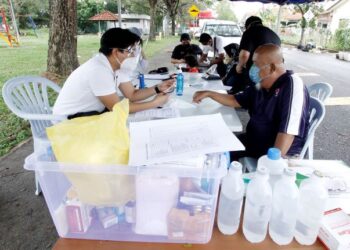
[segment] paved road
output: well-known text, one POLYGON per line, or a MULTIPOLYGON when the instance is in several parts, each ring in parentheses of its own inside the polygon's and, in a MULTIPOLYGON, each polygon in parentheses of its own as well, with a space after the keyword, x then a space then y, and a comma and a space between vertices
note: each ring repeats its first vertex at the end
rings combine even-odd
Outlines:
POLYGON ((306 85, 318 82, 329 82, 333 87, 333 93, 330 101, 335 98, 343 97, 339 105, 326 105, 326 117, 316 132, 314 159, 339 159, 343 160, 350 165, 350 129, 349 125, 350 119, 350 73, 350 62, 342 61, 335 58, 335 54, 326 53, 324 54, 317 54, 305 52, 292 48, 285 48, 284 51, 285 62, 288 68, 300 74, 306 85))

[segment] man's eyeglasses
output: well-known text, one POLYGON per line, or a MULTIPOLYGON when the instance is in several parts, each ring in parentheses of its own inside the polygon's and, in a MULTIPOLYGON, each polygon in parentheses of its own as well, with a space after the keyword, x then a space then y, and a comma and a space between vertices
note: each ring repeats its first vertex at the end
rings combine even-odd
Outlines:
POLYGON ((124 49, 118 48, 120 51, 124 53, 124 52, 128 52, 128 56, 129 56, 135 52, 135 47, 133 47, 129 46, 128 48, 124 49))

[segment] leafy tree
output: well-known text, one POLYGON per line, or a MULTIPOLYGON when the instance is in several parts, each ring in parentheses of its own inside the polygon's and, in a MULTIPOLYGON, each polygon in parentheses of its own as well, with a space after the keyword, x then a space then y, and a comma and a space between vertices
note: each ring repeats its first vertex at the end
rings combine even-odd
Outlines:
POLYGON ((264 24, 269 27, 273 27, 273 26, 276 22, 277 16, 272 9, 266 9, 266 8, 262 10, 259 13, 260 16, 263 21, 264 24))
POLYGON ((302 19, 300 24, 301 28, 301 35, 299 43, 299 46, 303 46, 305 43, 305 29, 307 28, 308 24, 304 16, 306 12, 307 12, 310 8, 314 15, 314 17, 310 20, 309 25, 309 27, 314 28, 316 27, 316 18, 323 10, 322 6, 318 5, 314 3, 308 3, 304 4, 296 4, 294 9, 296 10, 294 11, 300 12, 302 16, 302 19))
POLYGON ((218 15, 217 18, 221 20, 228 20, 237 22, 237 18, 234 13, 231 9, 230 3, 227 1, 222 1, 221 3, 220 1, 216 7, 216 11, 218 15))
POLYGON ((97 31, 97 25, 96 23, 89 20, 89 18, 103 11, 104 7, 104 6, 103 2, 99 2, 92 0, 82 0, 77 2, 77 16, 78 30, 83 32, 86 33, 96 33, 97 31))
MULTIPOLYGON (((13 5, 15 12, 15 16, 18 23, 19 28, 22 29, 28 28, 29 16, 33 18, 35 24, 39 26, 48 26, 49 22, 49 13, 48 9, 49 9, 48 1, 44 0, 16 0, 17 1, 12 0, 13 5)), ((11 20, 10 14, 10 10, 8 0, 0 0, 0 6, 4 8, 7 15, 7 20, 11 20)))
POLYGON ((175 35, 176 19, 176 17, 178 13, 179 1, 181 0, 163 0, 164 3, 166 7, 168 13, 171 19, 172 33, 172 35, 175 35))

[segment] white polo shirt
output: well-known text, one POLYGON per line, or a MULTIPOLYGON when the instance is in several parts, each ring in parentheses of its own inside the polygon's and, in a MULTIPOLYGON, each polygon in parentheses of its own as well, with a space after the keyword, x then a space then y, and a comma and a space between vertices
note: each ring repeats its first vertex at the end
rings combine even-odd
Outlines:
POLYGON ((220 54, 225 53, 225 51, 223 45, 223 41, 222 37, 218 36, 217 36, 213 38, 213 42, 211 46, 209 47, 204 47, 203 50, 203 54, 208 54, 210 51, 214 53, 214 57, 216 57, 220 54), (214 47, 215 45, 215 49, 214 47))
POLYGON ((104 104, 100 101, 99 96, 104 96, 116 93, 118 85, 116 79, 116 75, 111 66, 107 58, 104 54, 100 53, 95 56, 79 67, 74 71, 71 74, 66 81, 57 99, 53 108, 53 114, 60 115, 71 115, 82 112, 96 111, 101 112, 105 109, 104 104))

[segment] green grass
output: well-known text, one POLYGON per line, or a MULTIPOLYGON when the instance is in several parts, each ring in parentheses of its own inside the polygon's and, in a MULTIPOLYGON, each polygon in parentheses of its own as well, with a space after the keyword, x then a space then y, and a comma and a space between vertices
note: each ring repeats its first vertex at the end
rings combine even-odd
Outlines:
MULTIPOLYGON (((11 48, 2 40, 0 40, 0 89, 6 81, 11 78, 22 75, 40 75, 46 71, 47 54, 48 46, 48 34, 47 30, 43 31, 39 29, 38 33, 39 37, 32 36, 21 37, 20 46, 11 48)), ((0 104, 0 156, 4 155, 19 143, 31 136, 31 133, 29 123, 11 113, 3 101, 2 95, 1 93, 0 104)), ((80 64, 82 64, 98 52, 100 38, 96 35, 82 35, 78 37, 78 56, 80 64)), ((161 41, 148 42, 148 43, 144 50, 147 57, 150 58, 164 50, 169 44, 174 44, 178 41, 178 37, 170 37, 162 39, 161 41)))

